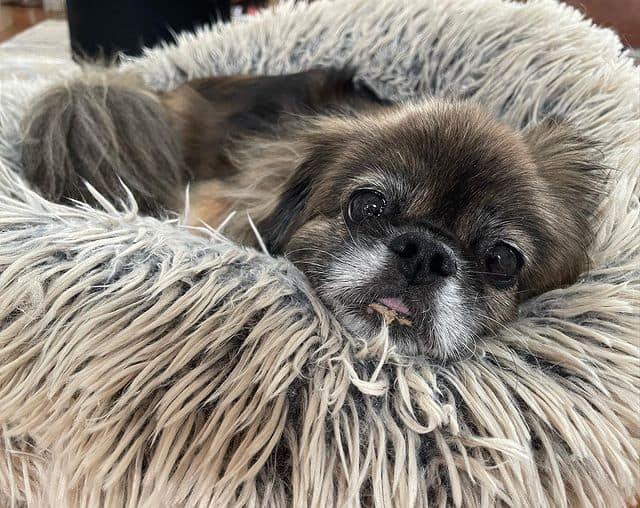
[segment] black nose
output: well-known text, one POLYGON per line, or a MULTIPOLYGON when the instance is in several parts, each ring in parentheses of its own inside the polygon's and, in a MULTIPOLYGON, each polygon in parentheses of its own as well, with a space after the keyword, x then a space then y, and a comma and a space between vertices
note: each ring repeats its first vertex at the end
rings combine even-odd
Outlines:
POLYGON ((441 242, 424 233, 405 233, 393 239, 389 245, 390 250, 394 252, 397 256, 399 270, 410 284, 423 284, 439 278, 451 276, 456 273, 457 267, 452 251, 441 242))

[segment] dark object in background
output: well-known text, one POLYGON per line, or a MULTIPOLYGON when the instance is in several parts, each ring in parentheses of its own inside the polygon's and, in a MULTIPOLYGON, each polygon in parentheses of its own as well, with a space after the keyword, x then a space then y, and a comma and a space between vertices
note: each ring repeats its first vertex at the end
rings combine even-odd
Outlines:
POLYGON ((217 21, 230 19, 230 0, 187 0, 179 2, 172 0, 110 0, 106 1, 66 0, 73 56, 75 60, 98 59, 110 60, 120 52, 133 56, 141 54, 143 47, 152 46, 162 41, 174 41, 173 34, 185 30, 192 30, 201 25, 217 21))

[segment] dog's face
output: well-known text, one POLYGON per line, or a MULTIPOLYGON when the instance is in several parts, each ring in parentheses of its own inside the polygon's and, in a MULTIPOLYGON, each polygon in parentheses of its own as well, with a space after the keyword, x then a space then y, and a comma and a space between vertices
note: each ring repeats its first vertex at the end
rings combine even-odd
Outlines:
POLYGON ((458 357, 471 351, 470 343, 481 334, 497 330, 515 316, 518 302, 523 298, 574 280, 586 265, 585 250, 592 236, 592 218, 602 190, 602 168, 592 160, 590 145, 564 126, 548 122, 520 135, 476 107, 457 103, 432 102, 421 105, 399 106, 348 119, 327 118, 319 121, 309 138, 308 155, 282 192, 280 203, 261 227, 272 250, 287 255, 306 275, 322 299, 352 332, 364 336, 375 334, 386 320, 393 343, 401 354, 423 355, 439 360, 458 357))

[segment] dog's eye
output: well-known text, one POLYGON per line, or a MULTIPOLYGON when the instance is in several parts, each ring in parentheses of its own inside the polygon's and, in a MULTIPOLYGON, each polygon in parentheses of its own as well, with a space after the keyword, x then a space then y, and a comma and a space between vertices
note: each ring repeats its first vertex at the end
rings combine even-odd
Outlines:
POLYGON ((352 194, 349 201, 348 212, 348 218, 353 222, 361 222, 369 218, 379 217, 383 213, 386 206, 386 198, 380 193, 373 190, 358 190, 352 194))
POLYGON ((520 252, 514 247, 504 242, 497 242, 485 253, 485 261, 486 269, 493 278, 496 286, 501 287, 507 287, 512 284, 523 264, 523 258, 520 252))

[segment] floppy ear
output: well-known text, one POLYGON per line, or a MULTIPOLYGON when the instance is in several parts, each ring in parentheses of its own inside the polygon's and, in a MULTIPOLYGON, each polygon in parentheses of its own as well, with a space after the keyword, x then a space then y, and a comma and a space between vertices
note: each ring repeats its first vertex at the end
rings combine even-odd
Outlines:
POLYGON ((527 283, 531 294, 537 294, 549 288, 574 282, 580 274, 588 268, 588 248, 594 239, 598 218, 598 211, 607 190, 608 169, 604 164, 598 143, 585 136, 569 124, 557 118, 550 118, 523 133, 540 175, 545 183, 548 200, 541 208, 549 233, 548 240, 543 247, 545 260, 544 273, 539 273, 527 283))
POLYGON ((301 163, 283 187, 276 205, 269 215, 258 224, 258 228, 270 253, 275 255, 282 254, 289 240, 294 232, 304 221, 305 207, 311 193, 318 172, 317 167, 317 162, 312 159, 308 159, 301 163))
POLYGON ((258 224, 259 230, 270 253, 277 255, 283 254, 292 236, 310 217, 313 211, 307 206, 310 199, 318 198, 320 194, 315 196, 316 190, 326 199, 324 185, 320 186, 321 177, 331 171, 331 167, 344 156, 343 149, 349 126, 342 118, 324 117, 300 123, 297 127, 300 132, 296 152, 302 155, 297 166, 279 190, 276 204, 258 224))
POLYGON ((550 117, 525 132, 525 138, 529 146, 541 176, 547 182, 551 195, 563 205, 579 223, 575 225, 588 230, 595 217, 598 209, 606 193, 609 169, 604 164, 603 155, 598 142, 589 138, 559 117, 550 117))

